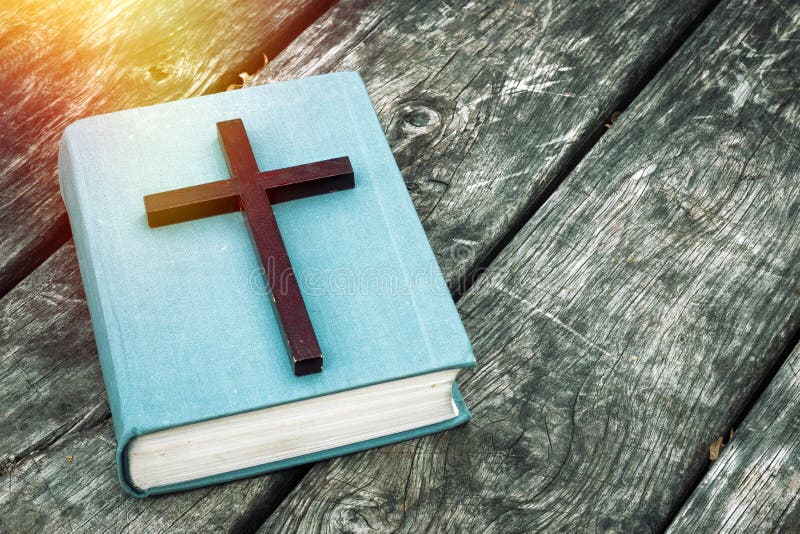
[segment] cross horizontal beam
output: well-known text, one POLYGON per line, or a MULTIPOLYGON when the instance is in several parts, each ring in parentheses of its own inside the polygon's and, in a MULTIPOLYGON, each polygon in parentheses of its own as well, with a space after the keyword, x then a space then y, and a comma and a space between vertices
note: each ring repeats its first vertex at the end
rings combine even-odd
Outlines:
MULTIPOLYGON (((240 211, 240 191, 238 182, 227 179, 144 196, 144 200, 149 227, 157 227, 217 215, 240 211)), ((294 200, 325 193, 354 188, 354 174, 349 158, 345 156, 281 169, 257 172, 257 185, 265 190, 271 204, 294 200)))

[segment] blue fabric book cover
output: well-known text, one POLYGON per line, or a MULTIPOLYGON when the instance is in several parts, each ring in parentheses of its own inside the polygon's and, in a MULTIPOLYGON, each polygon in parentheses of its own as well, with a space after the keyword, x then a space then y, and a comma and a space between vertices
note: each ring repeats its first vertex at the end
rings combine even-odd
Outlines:
POLYGON ((448 428, 467 421, 470 414, 454 387, 458 416, 442 423, 322 452, 145 491, 132 487, 126 473, 125 446, 138 435, 440 370, 475 366, 471 346, 361 79, 356 73, 337 73, 228 92, 82 119, 65 129, 59 155, 59 181, 71 223, 118 442, 117 461, 122 486, 137 496, 201 486, 339 455, 448 428), (348 155, 355 175, 355 188, 274 205, 275 215, 325 359, 324 372, 302 377, 294 376, 254 249, 241 213, 233 213, 150 229, 142 200, 145 195, 227 178, 228 174, 215 124, 235 117, 243 120, 260 169, 270 170, 348 155))

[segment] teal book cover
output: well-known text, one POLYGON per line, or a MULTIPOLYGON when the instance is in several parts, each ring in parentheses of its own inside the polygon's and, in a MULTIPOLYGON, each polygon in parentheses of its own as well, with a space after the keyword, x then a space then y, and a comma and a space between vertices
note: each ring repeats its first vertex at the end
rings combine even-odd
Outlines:
POLYGON ((126 447, 136 436, 437 371, 475 366, 470 343, 360 76, 350 71, 272 84, 87 118, 70 125, 64 132, 59 153, 59 182, 69 215, 118 443, 116 455, 121 484, 136 496, 180 490, 226 481, 386 444, 453 427, 469 419, 469 413, 455 385, 453 393, 458 415, 447 421, 367 441, 191 481, 143 490, 132 485, 126 470, 126 447), (348 156, 353 167, 354 188, 275 204, 274 214, 324 357, 323 372, 295 377, 259 261, 240 211, 156 228, 149 227, 143 199, 145 195, 221 180, 229 176, 215 123, 241 118, 261 171, 348 156))

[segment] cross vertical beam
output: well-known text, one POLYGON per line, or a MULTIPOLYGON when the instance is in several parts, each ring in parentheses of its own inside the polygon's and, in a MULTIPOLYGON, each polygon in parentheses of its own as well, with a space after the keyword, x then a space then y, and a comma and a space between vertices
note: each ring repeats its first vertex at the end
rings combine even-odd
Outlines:
POLYGON ((238 187, 241 209, 248 227, 251 238, 260 259, 273 302, 296 375, 300 376, 321 371, 323 360, 321 351, 282 238, 267 193, 258 183, 259 169, 241 119, 217 123, 220 143, 230 172, 230 179, 238 187))

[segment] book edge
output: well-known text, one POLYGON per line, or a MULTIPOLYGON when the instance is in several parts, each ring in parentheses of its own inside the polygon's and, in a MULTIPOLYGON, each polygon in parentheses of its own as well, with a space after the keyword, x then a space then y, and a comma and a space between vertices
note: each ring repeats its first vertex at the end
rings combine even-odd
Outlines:
POLYGON ((60 142, 58 157, 58 177, 60 193, 67 211, 84 291, 90 316, 94 338, 112 418, 114 432, 118 437, 124 426, 124 418, 121 408, 121 396, 116 372, 111 355, 111 341, 108 334, 105 313, 99 293, 91 243, 87 241, 85 229, 86 224, 83 211, 78 181, 74 179, 76 168, 79 164, 73 147, 72 138, 76 135, 73 123, 65 129, 60 142))
MULTIPOLYGON (((412 199, 393 153, 365 82, 357 71, 347 71, 342 73, 356 82, 360 91, 370 104, 370 114, 374 127, 381 133, 384 149, 393 163, 397 179, 397 189, 402 190, 402 194, 398 195, 393 194, 390 196, 403 204, 399 208, 408 212, 409 219, 413 221, 436 271, 435 275, 446 289, 446 280, 431 245, 421 220, 412 199)), ((452 363, 450 367, 474 368, 477 364, 471 342, 464 326, 463 321, 451 294, 448 289, 445 298, 454 322, 455 329, 459 331, 465 344, 462 349, 454 351, 460 356, 458 363, 452 363)), ((425 327, 417 305, 417 297, 413 296, 416 317, 422 331, 426 336, 426 345, 430 359, 435 357, 429 343, 431 336, 425 327)), ((381 213, 392 239, 397 240, 397 236, 393 226, 386 216, 386 208, 380 202, 381 213)), ((403 264, 404 269, 408 270, 405 254, 395 254, 403 264)), ((383 188, 392 187, 390 183, 380 183, 379 187, 383 188)), ((397 245, 392 243, 396 250, 397 245)))
POLYGON ((448 420, 385 436, 275 462, 260 465, 181 483, 141 490, 131 484, 128 477, 125 450, 133 436, 129 436, 126 440, 119 440, 116 452, 117 473, 120 483, 126 492, 135 497, 139 498, 199 488, 263 474, 346 455, 425 436, 454 428, 471 420, 471 414, 461 394, 456 382, 452 382, 453 400, 458 409, 458 415, 448 420))

